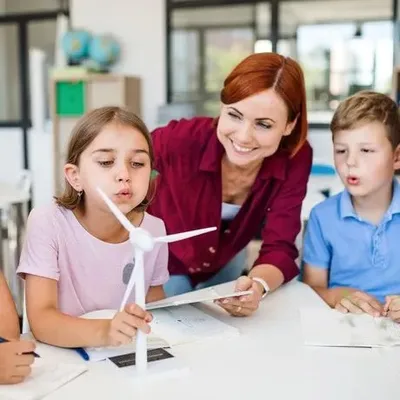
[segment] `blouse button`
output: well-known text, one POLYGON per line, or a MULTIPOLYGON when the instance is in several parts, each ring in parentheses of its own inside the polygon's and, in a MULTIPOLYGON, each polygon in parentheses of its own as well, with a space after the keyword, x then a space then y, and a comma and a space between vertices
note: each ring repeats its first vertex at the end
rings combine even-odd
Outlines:
POLYGON ((223 232, 226 234, 232 233, 231 232, 231 230, 229 229, 227 229, 223 232))
POLYGON ((209 250, 210 253, 214 254, 216 251, 214 247, 210 247, 209 250))
POLYGON ((204 262, 203 265, 205 267, 210 267, 210 263, 206 262, 204 262))
POLYGON ((200 268, 196 268, 196 272, 200 272, 203 270, 200 268))
POLYGON ((188 268, 189 273, 194 273, 195 271, 195 269, 190 267, 189 270, 188 268))

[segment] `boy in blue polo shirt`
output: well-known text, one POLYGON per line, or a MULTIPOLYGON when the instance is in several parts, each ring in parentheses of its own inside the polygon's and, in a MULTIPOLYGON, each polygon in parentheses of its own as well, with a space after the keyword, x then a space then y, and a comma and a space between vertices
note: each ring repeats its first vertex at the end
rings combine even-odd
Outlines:
POLYGON ((310 215, 305 237, 303 254, 304 268, 304 282, 308 284, 332 307, 342 312, 360 313, 365 312, 375 316, 386 315, 396 321, 400 321, 400 300, 395 295, 400 294, 400 185, 394 176, 394 171, 400 168, 400 115, 396 103, 384 94, 363 91, 356 94, 343 101, 336 110, 331 123, 333 139, 335 167, 345 187, 344 191, 315 206, 310 215))

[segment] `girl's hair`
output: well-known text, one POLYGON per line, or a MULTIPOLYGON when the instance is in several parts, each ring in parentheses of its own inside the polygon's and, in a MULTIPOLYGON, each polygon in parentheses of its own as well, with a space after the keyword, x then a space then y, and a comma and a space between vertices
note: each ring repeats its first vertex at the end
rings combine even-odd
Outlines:
POLYGON ((304 78, 302 70, 298 63, 292 59, 275 53, 257 53, 249 56, 236 66, 224 82, 224 87, 221 92, 221 101, 225 104, 230 104, 238 102, 248 97, 268 89, 273 89, 282 99, 286 105, 288 110, 288 122, 294 121, 297 116, 297 121, 292 133, 288 136, 283 137, 281 143, 281 147, 287 149, 293 157, 306 141, 308 128, 306 104, 306 96, 304 78))
MULTIPOLYGON (((154 160, 154 153, 149 130, 141 119, 133 113, 123 108, 110 106, 94 109, 86 114, 78 121, 73 130, 69 142, 67 152, 66 163, 79 166, 80 156, 106 126, 110 124, 120 125, 134 128, 142 133, 148 144, 151 164, 151 168, 153 168, 154 160)), ((85 193, 78 193, 69 183, 65 178, 65 188, 63 194, 59 197, 55 197, 56 203, 68 209, 75 209, 79 204, 85 193)), ((145 210, 152 200, 154 193, 153 181, 151 182, 150 187, 144 200, 133 210, 139 212, 145 210)))

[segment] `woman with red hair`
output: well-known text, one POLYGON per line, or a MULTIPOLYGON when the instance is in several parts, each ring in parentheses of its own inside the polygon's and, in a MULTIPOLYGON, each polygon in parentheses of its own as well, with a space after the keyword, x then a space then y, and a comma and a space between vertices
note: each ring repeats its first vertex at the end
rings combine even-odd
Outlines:
POLYGON ((248 316, 257 309, 261 298, 299 274, 295 261, 298 255, 294 241, 301 227, 300 215, 312 161, 312 150, 307 141, 307 118, 304 79, 300 66, 292 59, 273 53, 252 54, 237 65, 226 79, 221 94, 221 112, 217 119, 201 117, 170 122, 167 126, 155 130, 152 134, 155 154, 155 168, 159 173, 157 180, 157 193, 149 208, 150 213, 164 220, 168 234, 212 226, 219 227, 216 231, 169 245, 169 263, 170 279, 164 287, 167 296, 173 295, 237 279, 236 290, 252 290, 253 294, 219 301, 219 305, 235 316, 248 316), (246 266, 243 249, 261 230, 262 246, 257 259, 249 272, 245 272, 246 266))

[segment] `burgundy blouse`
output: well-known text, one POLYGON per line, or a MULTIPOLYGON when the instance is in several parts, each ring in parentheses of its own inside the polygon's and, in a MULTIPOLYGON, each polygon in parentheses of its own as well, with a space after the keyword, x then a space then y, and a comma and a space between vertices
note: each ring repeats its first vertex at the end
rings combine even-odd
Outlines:
POLYGON ((166 126, 155 130, 152 134, 155 156, 155 167, 158 172, 156 195, 148 210, 152 214, 163 219, 169 234, 213 226, 217 226, 218 230, 200 236, 169 244, 169 270, 171 275, 182 274, 188 275, 194 284, 205 281, 212 276, 242 249, 261 231, 263 243, 258 257, 254 265, 272 264, 281 270, 287 282, 299 274, 295 260, 299 254, 294 243, 301 226, 300 218, 302 203, 305 196, 312 162, 312 150, 307 141, 294 157, 290 159, 288 151, 279 150, 273 155, 265 159, 248 196, 237 215, 230 223, 228 227, 223 228, 221 222, 222 193, 221 176, 221 160, 225 150, 216 136, 215 127, 211 118, 194 118, 189 120, 172 121, 166 126))

